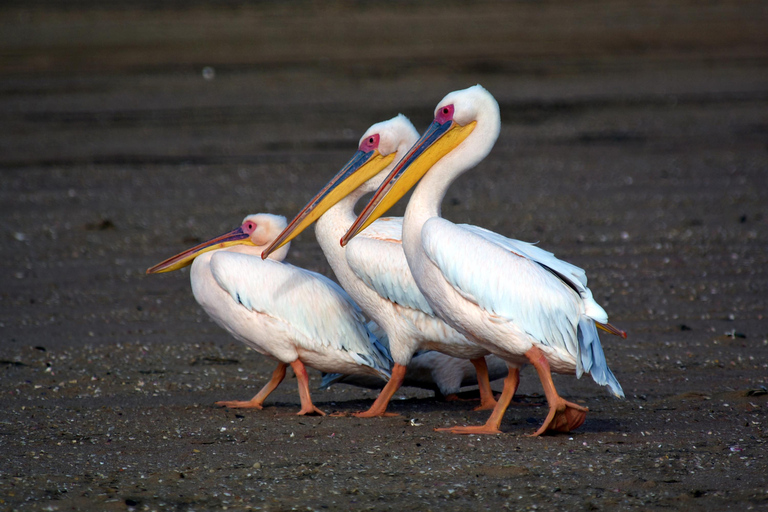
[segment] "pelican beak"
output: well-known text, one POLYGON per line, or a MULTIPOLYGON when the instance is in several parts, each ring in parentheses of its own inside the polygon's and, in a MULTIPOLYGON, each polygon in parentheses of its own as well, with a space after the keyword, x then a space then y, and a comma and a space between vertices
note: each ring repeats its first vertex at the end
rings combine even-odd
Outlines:
POLYGON ((441 123, 435 120, 400 162, 394 168, 375 193, 373 197, 341 240, 341 245, 345 246, 351 239, 365 229, 388 210, 414 186, 435 163, 463 142, 476 126, 476 120, 463 126, 452 120, 441 123))
POLYGON ((243 230, 241 226, 231 231, 219 236, 180 253, 146 270, 146 274, 153 274, 174 271, 185 267, 191 264, 196 257, 208 251, 220 249, 240 244, 255 245, 250 239, 250 235, 243 230))
POLYGON ((266 258, 271 253, 289 242, 314 222, 329 209, 368 180, 392 163, 395 157, 395 152, 383 157, 377 148, 366 152, 359 149, 352 158, 297 215, 282 232, 262 253, 262 258, 266 258))

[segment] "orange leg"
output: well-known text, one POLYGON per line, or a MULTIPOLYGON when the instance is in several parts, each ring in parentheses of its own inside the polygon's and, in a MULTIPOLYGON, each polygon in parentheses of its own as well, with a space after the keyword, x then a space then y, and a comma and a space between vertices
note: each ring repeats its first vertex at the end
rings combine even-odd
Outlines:
POLYGON ((386 412, 387 407, 393 395, 401 386, 405 376, 406 368, 405 366, 395 363, 391 373, 391 377, 389 381, 382 390, 379 395, 370 408, 366 411, 355 413, 352 416, 365 418, 369 417, 396 416, 399 414, 386 412))
POLYGON ((550 409, 547 417, 542 425, 532 436, 539 436, 549 431, 568 432, 582 425, 585 420, 588 409, 565 400, 558 395, 553 382, 549 365, 541 349, 534 347, 524 354, 534 366, 540 378, 550 409))
POLYGON ((457 434, 497 434, 501 433, 499 428, 504 414, 516 391, 519 383, 519 368, 510 366, 508 375, 505 379, 502 393, 491 415, 485 424, 480 426, 470 426, 441 428, 435 429, 438 431, 446 431, 457 434))
POLYGON ((273 390, 281 383, 285 376, 287 367, 287 364, 283 363, 279 363, 277 367, 274 371, 270 380, 250 401, 219 401, 215 402, 215 405, 223 406, 229 408, 250 408, 263 409, 262 405, 264 401, 273 390))
POLYGON ((485 357, 480 357, 480 358, 469 360, 475 367, 476 371, 481 403, 472 410, 478 411, 481 410, 489 410, 494 409, 497 403, 490 385, 488 370, 485 357))
POLYGON ((305 367, 301 361, 297 359, 291 363, 291 365, 297 377, 299 392, 302 408, 296 415, 312 415, 316 414, 322 416, 326 415, 323 411, 314 406, 311 400, 309 388, 309 378, 305 367))

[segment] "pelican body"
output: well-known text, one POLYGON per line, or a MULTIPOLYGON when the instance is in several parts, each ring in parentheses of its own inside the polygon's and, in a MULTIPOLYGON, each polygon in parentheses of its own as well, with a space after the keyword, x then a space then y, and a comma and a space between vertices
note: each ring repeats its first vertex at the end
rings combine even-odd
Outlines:
POLYGON ((615 396, 623 397, 622 389, 606 362, 595 325, 615 334, 627 336, 607 322, 607 314, 593 299, 583 270, 556 258, 549 252, 480 228, 454 224, 440 217, 440 206, 445 193, 456 178, 479 163, 491 150, 501 129, 498 103, 481 85, 446 95, 436 108, 434 122, 385 179, 342 240, 345 244, 383 213, 418 182, 407 207, 403 223, 402 245, 414 279, 435 314, 470 339, 507 362, 510 370, 499 402, 485 426, 446 429, 456 433, 498 433, 502 417, 518 383, 519 367, 528 362, 535 367, 542 383, 550 408, 547 418, 534 435, 550 431, 569 431, 583 424, 587 410, 558 396, 550 371, 580 376, 588 372, 598 384, 607 385, 615 396))
POLYGON ((413 280, 401 245, 402 218, 383 218, 370 225, 351 243, 343 247, 338 242, 355 220, 354 206, 363 195, 376 189, 398 160, 417 139, 418 134, 408 119, 401 115, 371 126, 360 139, 358 151, 337 175, 310 201, 266 251, 265 255, 291 240, 316 220, 316 237, 339 282, 355 301, 387 335, 391 355, 394 362, 392 377, 369 410, 357 414, 360 418, 387 415, 386 408, 393 395, 403 383, 407 367, 418 350, 436 350, 449 356, 470 360, 476 369, 481 397, 480 409, 492 409, 496 403, 490 387, 486 361, 487 349, 469 340, 436 316, 413 280))
MULTIPOLYGON (((479 385, 475 366, 465 359, 452 357, 437 351, 428 350, 415 353, 407 366, 402 386, 414 387, 422 389, 434 391, 439 398, 449 400, 457 396, 463 387, 479 385)), ((321 382, 320 389, 325 389, 337 383, 372 389, 381 389, 386 385, 386 381, 375 376, 356 374, 349 375, 337 374, 324 374, 321 382)), ((507 367, 505 362, 496 356, 490 355, 485 358, 487 366, 488 378, 492 381, 506 377, 507 373, 507 367)))
POLYGON ((289 250, 287 245, 274 253, 271 259, 262 260, 260 254, 286 225, 285 217, 266 214, 248 215, 239 228, 181 253, 149 269, 148 274, 176 270, 192 263, 190 278, 194 297, 213 320, 240 341, 256 351, 277 361, 278 365, 270 380, 259 393, 249 401, 223 401, 216 404, 234 408, 261 408, 264 401, 283 379, 289 364, 297 376, 302 408, 298 414, 325 414, 311 402, 305 365, 326 372, 375 375, 386 380, 390 374, 391 362, 385 349, 367 327, 361 311, 337 284, 321 275, 282 262, 289 250))

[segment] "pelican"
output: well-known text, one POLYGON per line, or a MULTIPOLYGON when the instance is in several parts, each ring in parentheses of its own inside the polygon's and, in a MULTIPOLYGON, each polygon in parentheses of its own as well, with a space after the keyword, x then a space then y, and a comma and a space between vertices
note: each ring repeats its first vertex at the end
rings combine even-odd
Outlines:
POLYGON ((622 388, 607 365, 595 326, 625 337, 625 333, 607 323, 607 313, 593 298, 583 270, 556 258, 549 252, 480 228, 454 224, 440 217, 442 199, 454 180, 481 161, 491 151, 500 131, 499 105, 490 93, 479 85, 449 94, 436 106, 434 122, 390 173, 342 239, 342 244, 348 242, 380 216, 420 180, 407 206, 403 222, 402 244, 413 277, 435 314, 472 340, 505 360, 510 370, 499 402, 485 425, 444 429, 457 433, 498 433, 502 417, 517 387, 520 366, 529 363, 535 367, 549 405, 549 412, 543 424, 533 435, 540 435, 548 431, 566 432, 581 426, 588 409, 560 398, 552 380, 551 372, 581 375, 588 372, 599 385, 606 385, 615 396, 623 397, 622 388))
POLYGON ((325 414, 311 402, 306 365, 325 372, 372 374, 388 380, 391 364, 385 350, 367 327, 361 311, 339 286, 324 276, 282 262, 289 250, 287 245, 275 252, 270 260, 262 260, 260 254, 287 223, 284 217, 268 214, 248 215, 238 228, 185 251, 148 269, 147 274, 166 272, 192 265, 190 274, 193 296, 215 322, 246 345, 279 362, 269 382, 250 401, 220 401, 215 404, 233 408, 262 408, 263 402, 285 377, 287 366, 291 366, 297 377, 301 406, 298 415, 325 414))
MULTIPOLYGON (((462 387, 478 385, 476 369, 468 360, 449 356, 437 351, 428 350, 416 352, 407 366, 402 386, 414 387, 434 391, 438 397, 444 400, 456 400, 462 387)), ((375 376, 356 374, 351 375, 333 374, 324 374, 319 389, 323 390, 337 383, 372 389, 382 389, 387 382, 375 376)), ((493 381, 507 376, 507 367, 504 361, 492 355, 486 357, 489 380, 493 381)))
POLYGON ((384 218, 371 225, 360 237, 346 247, 340 246, 339 240, 355 219, 354 206, 363 195, 376 189, 397 161, 418 138, 418 134, 407 117, 399 115, 394 118, 371 126, 360 139, 358 151, 333 179, 308 203, 264 252, 264 257, 291 240, 316 220, 316 237, 339 282, 355 301, 387 335, 393 362, 392 377, 369 409, 355 415, 359 417, 389 416, 386 410, 391 398, 403 383, 408 365, 417 350, 435 350, 451 356, 471 360, 477 372, 481 398, 480 409, 492 409, 496 403, 489 382, 487 366, 484 356, 489 353, 486 349, 470 341, 436 317, 411 276, 401 245, 402 218, 384 218))

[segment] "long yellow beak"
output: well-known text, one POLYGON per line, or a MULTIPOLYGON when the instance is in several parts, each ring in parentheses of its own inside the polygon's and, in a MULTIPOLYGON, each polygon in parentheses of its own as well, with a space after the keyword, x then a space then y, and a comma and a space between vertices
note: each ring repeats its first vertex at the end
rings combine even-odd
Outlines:
POLYGON ((476 125, 476 120, 462 127, 454 121, 438 122, 436 119, 393 170, 376 191, 373 197, 341 240, 341 245, 344 246, 353 238, 385 213, 416 184, 437 161, 454 149, 471 133, 476 125))
POLYGON ((378 148, 366 152, 359 149, 352 158, 297 215, 269 246, 262 253, 262 258, 266 258, 270 254, 292 240, 308 227, 329 209, 353 191, 387 167, 395 157, 395 153, 384 156, 379 153, 378 148))
POLYGON ((249 239, 250 235, 243 230, 241 226, 234 230, 219 236, 180 253, 146 270, 146 274, 152 274, 168 272, 183 268, 191 264, 196 257, 206 252, 241 244, 250 245, 256 245, 249 239))

